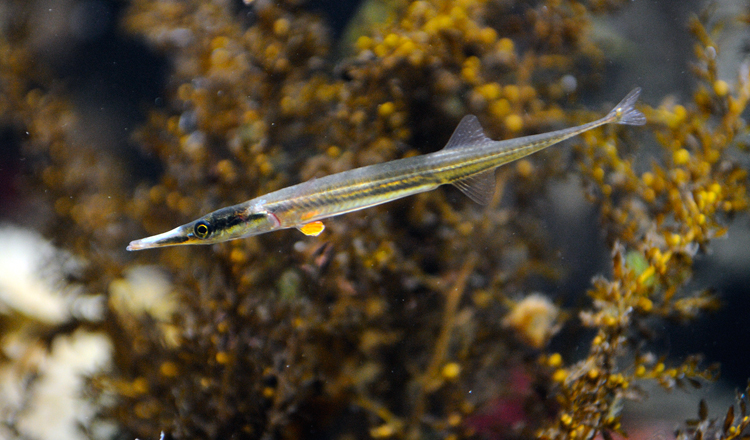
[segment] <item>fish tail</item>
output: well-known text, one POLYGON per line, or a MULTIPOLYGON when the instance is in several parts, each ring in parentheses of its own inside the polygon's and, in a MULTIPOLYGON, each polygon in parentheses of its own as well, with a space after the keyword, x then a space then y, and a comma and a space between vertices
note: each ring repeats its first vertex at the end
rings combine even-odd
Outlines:
POLYGON ((641 92, 641 88, 635 88, 624 98, 615 107, 607 116, 607 118, 611 118, 612 122, 625 125, 644 125, 646 122, 646 118, 644 114, 635 108, 635 104, 641 92))

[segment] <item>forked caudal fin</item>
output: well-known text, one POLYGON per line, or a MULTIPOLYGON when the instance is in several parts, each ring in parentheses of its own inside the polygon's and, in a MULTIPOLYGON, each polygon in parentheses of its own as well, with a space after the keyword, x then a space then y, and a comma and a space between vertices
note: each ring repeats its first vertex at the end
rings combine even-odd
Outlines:
POLYGON ((646 118, 644 114, 637 110, 634 106, 641 92, 641 88, 638 87, 634 89, 624 98, 618 104, 607 116, 607 118, 613 118, 614 123, 626 125, 644 125, 646 122, 646 118))

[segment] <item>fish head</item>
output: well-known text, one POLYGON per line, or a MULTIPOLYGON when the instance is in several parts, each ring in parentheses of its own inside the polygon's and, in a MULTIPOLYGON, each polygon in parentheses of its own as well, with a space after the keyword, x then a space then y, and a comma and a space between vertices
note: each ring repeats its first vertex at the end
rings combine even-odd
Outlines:
POLYGON ((236 206, 220 209, 191 222, 164 233, 133 241, 128 245, 127 250, 133 251, 161 247, 181 245, 212 244, 249 236, 256 235, 278 229, 279 225, 278 219, 274 214, 254 206, 247 208, 236 206))

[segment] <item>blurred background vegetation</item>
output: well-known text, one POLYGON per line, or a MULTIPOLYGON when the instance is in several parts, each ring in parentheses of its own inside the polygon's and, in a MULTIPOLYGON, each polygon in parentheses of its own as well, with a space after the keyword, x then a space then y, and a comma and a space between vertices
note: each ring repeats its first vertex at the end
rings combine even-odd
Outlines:
POLYGON ((742 2, 514 1, 510 0, 204 1, 3 0, 0 4, 0 210, 3 220, 0 259, 0 438, 173 438, 518 438, 671 437, 676 425, 682 438, 739 438, 748 434, 742 396, 733 418, 725 410, 747 382, 748 243, 745 109, 750 95, 750 67, 747 63, 748 11, 742 2), (128 241, 167 230, 203 214, 314 177, 440 149, 463 114, 477 114, 491 138, 503 139, 553 130, 597 118, 635 86, 640 86, 647 127, 598 129, 563 145, 500 169, 495 200, 488 208, 479 208, 450 187, 326 221, 326 231, 315 239, 291 230, 210 246, 127 253, 128 241), (659 387, 691 398, 686 407, 660 393, 659 387), (696 402, 703 396, 715 400, 710 411, 696 402), (711 386, 718 374, 719 361, 724 382, 711 386))

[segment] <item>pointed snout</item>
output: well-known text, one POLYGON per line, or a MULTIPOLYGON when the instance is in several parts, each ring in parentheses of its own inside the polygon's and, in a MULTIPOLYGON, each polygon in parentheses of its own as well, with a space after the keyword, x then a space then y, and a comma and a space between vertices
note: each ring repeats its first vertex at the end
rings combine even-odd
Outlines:
POLYGON ((129 251, 134 251, 153 248, 177 245, 186 243, 189 239, 189 235, 182 226, 170 231, 138 240, 131 241, 126 249, 129 251))

